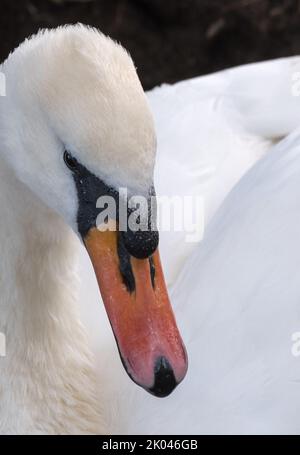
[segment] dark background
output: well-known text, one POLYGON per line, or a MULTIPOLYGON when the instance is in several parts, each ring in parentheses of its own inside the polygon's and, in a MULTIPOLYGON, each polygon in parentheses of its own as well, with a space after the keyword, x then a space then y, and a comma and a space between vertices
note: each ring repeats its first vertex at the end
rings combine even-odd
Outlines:
POLYGON ((239 64, 300 53, 300 0, 133 0, 0 0, 0 62, 27 36, 44 27, 54 27, 60 24, 80 22, 98 27, 104 32, 122 43, 131 53, 136 65, 144 87, 148 89, 163 82, 171 82, 211 72, 239 64))

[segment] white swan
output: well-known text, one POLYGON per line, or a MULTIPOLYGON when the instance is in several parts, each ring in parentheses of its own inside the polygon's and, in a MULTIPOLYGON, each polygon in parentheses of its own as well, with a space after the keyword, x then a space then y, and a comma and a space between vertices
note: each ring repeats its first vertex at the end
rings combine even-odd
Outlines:
MULTIPOLYGON (((1 319, 0 330, 7 338, 7 353, 1 364, 1 391, 3 395, 1 415, 1 432, 101 432, 101 415, 97 411, 96 385, 87 344, 76 309, 75 251, 78 245, 69 227, 82 239, 91 257, 124 366, 133 381, 157 396, 167 396, 184 377, 187 369, 187 357, 169 302, 157 250, 158 236, 154 229, 138 233, 130 229, 123 232, 98 230, 98 197, 111 198, 116 205, 115 224, 120 225, 124 209, 130 216, 131 210, 121 192, 124 187, 130 196, 138 195, 150 200, 153 193, 153 173, 156 145, 152 115, 131 59, 124 49, 95 30, 78 25, 41 33, 18 48, 1 67, 6 80, 6 96, 1 99, 0 121, 1 163, 1 224, 0 233, 2 246, 1 277, 1 319)), ((140 212, 140 221, 145 223, 154 208, 140 212)))
MULTIPOLYGON (((272 218, 275 205, 270 198, 261 204, 276 176, 282 172, 277 185, 278 194, 288 197, 290 187, 296 201, 295 176, 291 185, 286 177, 291 174, 291 161, 297 150, 294 142, 286 142, 259 164, 238 186, 215 217, 202 244, 194 253, 181 278, 176 279, 182 263, 192 252, 193 247, 181 248, 174 269, 166 240, 176 243, 178 236, 162 236, 168 283, 176 283, 173 296, 192 360, 190 373, 176 394, 162 401, 150 396, 130 382, 120 367, 105 318, 100 322, 101 310, 98 293, 85 254, 82 258, 83 286, 81 290, 81 312, 90 332, 96 357, 91 356, 76 304, 76 252, 80 244, 67 224, 77 231, 78 196, 71 171, 63 161, 64 148, 94 174, 110 187, 126 186, 133 193, 146 194, 152 183, 155 143, 152 120, 130 58, 121 48, 94 30, 77 25, 39 34, 18 48, 1 67, 6 77, 7 96, 0 98, 1 188, 0 196, 2 261, 0 265, 1 295, 0 331, 7 336, 7 356, 0 359, 0 388, 1 392, 0 433, 154 432, 173 433, 295 431, 294 413, 290 404, 292 394, 284 395, 276 402, 279 393, 284 391, 276 381, 288 379, 274 370, 285 362, 275 362, 274 353, 281 340, 277 330, 264 347, 260 337, 271 302, 265 307, 260 324, 254 325, 269 288, 260 281, 274 258, 268 249, 275 237, 271 235, 264 242, 271 259, 259 267, 261 251, 247 242, 247 236, 255 231, 255 215, 261 228, 272 218), (252 261, 242 274, 240 257, 255 256, 255 274, 252 261), (241 301, 252 295, 253 301, 247 316, 241 301), (242 210, 244 199, 249 209, 241 220, 232 215, 242 210), (285 422, 269 417, 274 409, 284 415, 285 422), (286 166, 280 169, 285 146, 289 151, 286 166), (251 351, 250 360, 243 358, 241 352, 246 345, 251 351), (248 188, 257 178, 262 184, 254 189, 248 188), (226 261, 226 273, 216 272, 226 261), (228 322, 241 326, 231 332, 228 322), (240 240, 239 248, 235 248, 236 239, 240 240), (219 351, 221 341, 225 347, 219 351)), ((292 66, 297 61, 291 60, 249 67, 180 85, 175 88, 162 88, 150 94, 150 102, 156 114, 160 150, 158 158, 157 183, 160 192, 176 193, 178 179, 184 179, 189 192, 204 192, 209 219, 236 181, 271 145, 271 140, 292 130, 297 123, 298 106, 285 90, 292 66), (268 78, 270 74, 278 74, 263 97, 259 84, 249 89, 248 80, 268 78), (187 122, 178 129, 171 128, 186 118, 183 106, 191 108, 196 122, 187 122), (186 159, 180 152, 180 142, 189 153, 189 161, 196 173, 187 165, 184 174, 180 167, 186 159), (273 108, 284 105, 290 115, 279 125, 280 113, 273 108), (280 94, 280 101, 272 98, 274 85, 280 94), (172 178, 166 179, 165 168, 172 171, 172 178), (229 152, 224 156, 219 150, 221 144, 229 152)), ((153 358, 144 351, 146 362, 130 372, 136 381, 149 388, 153 358)), ((272 322, 290 320, 296 311, 296 284, 284 316, 280 311, 283 302, 275 299, 276 312, 272 322)), ((182 354, 178 357, 168 350, 178 383, 182 378, 186 368, 182 354)), ((119 333, 117 323, 113 320, 113 326, 121 341, 121 351, 131 354, 126 343, 133 332, 119 333)), ((292 246, 293 220, 286 204, 286 226, 292 246)), ((269 284, 277 277, 282 290, 286 288, 277 267, 271 270, 269 284)), ((295 359, 290 355, 291 379, 297 380, 295 359)), ((167 307, 171 330, 180 346, 176 327, 167 307)), ((287 257, 280 265, 288 272, 294 270, 295 262, 288 263, 287 257)), ((109 281, 103 280, 103 293, 107 298, 109 281)), ((160 336, 160 349, 169 350, 164 338, 160 336)), ((71 155, 64 155, 70 167, 74 165, 71 155)), ((93 249, 90 253, 99 270, 93 249)), ((108 312, 113 319, 114 314, 108 305, 108 312)))

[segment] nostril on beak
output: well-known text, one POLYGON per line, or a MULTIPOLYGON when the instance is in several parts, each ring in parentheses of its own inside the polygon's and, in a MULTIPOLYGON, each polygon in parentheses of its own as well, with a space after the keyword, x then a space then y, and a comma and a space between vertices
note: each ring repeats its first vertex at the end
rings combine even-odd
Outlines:
POLYGON ((156 250, 158 246, 159 240, 159 236, 158 231, 133 231, 129 230, 121 233, 126 250, 134 257, 138 259, 145 259, 151 256, 156 250))
POLYGON ((154 371, 155 375, 155 379, 154 386, 150 389, 148 389, 149 392, 157 397, 162 397, 160 398, 166 397, 171 394, 178 384, 175 378, 173 370, 168 361, 165 357, 159 357, 156 362, 154 371))

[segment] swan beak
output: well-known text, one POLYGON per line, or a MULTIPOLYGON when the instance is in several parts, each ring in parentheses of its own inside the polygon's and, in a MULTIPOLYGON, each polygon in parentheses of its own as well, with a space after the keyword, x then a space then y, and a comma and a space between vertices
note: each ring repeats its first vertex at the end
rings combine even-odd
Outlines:
POLYGON ((178 330, 173 312, 169 301, 158 250, 149 257, 144 259, 138 259, 129 254, 122 243, 122 237, 118 231, 101 231, 93 227, 89 231, 85 237, 84 242, 92 262, 106 309, 116 340, 123 365, 133 381, 155 396, 162 397, 168 396, 183 379, 186 375, 188 362, 185 348, 178 330))

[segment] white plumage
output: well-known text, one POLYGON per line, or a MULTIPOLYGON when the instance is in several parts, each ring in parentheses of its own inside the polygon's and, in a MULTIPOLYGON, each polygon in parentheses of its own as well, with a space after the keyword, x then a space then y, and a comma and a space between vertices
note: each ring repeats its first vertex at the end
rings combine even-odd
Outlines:
MULTIPOLYGON (((130 384, 116 361, 111 368, 109 379, 111 394, 118 403, 111 418, 117 426, 114 431, 145 434, 268 433, 299 433, 298 414, 300 407, 299 385, 300 361, 292 353, 294 342, 292 336, 300 330, 300 320, 298 274, 299 250, 297 246, 298 228, 298 186, 300 164, 297 132, 275 145, 280 138, 296 127, 300 112, 299 99, 292 93, 292 75, 299 62, 297 57, 246 66, 156 89, 148 94, 155 119, 159 147, 156 171, 156 184, 159 194, 203 195, 205 202, 205 236, 201 244, 184 243, 184 233, 162 233, 161 248, 166 276, 172 291, 171 298, 189 352, 190 364, 188 375, 176 393, 162 402, 147 396, 130 384), (231 189, 256 161, 267 153, 266 157, 253 167, 228 196, 231 189)), ((113 358, 99 332, 95 315, 103 310, 96 305, 83 310, 90 328, 94 330, 94 342, 97 347, 105 346, 101 355, 113 358)), ((88 292, 87 283, 91 292, 90 304, 98 290, 88 281, 94 277, 90 274, 82 280, 84 295, 88 292)), ((90 266, 82 256, 82 266, 87 274, 90 266)), ((111 335, 105 327, 102 336, 107 340, 111 335)))
MULTIPOLYGON (((10 97, 0 98, 1 140, 0 195, 2 260, 0 266, 1 300, 0 331, 7 335, 7 357, 0 360, 0 386, 1 392, 0 429, 1 433, 72 433, 76 432, 145 433, 298 433, 300 362, 292 353, 292 335, 300 329, 300 289, 298 275, 300 263, 299 226, 300 136, 297 131, 279 141, 298 126, 300 102, 292 93, 292 76, 298 65, 298 58, 291 58, 239 68, 157 89, 147 95, 154 115, 158 140, 158 154, 155 178, 158 194, 202 195, 205 203, 204 240, 198 244, 185 244, 183 233, 163 233, 161 240, 162 257, 174 307, 189 352, 190 368, 187 377, 173 395, 163 400, 148 396, 129 380, 122 368, 87 255, 81 247, 80 254, 80 313, 89 334, 94 357, 89 354, 88 343, 77 314, 74 266, 78 242, 61 218, 52 211, 59 203, 58 194, 69 199, 57 210, 74 229, 73 189, 57 157, 62 147, 57 145, 52 128, 72 142, 73 126, 76 144, 80 144, 80 128, 71 120, 76 105, 87 111, 82 114, 88 119, 88 103, 79 100, 67 109, 59 103, 60 97, 35 105, 32 93, 41 102, 38 84, 26 93, 23 81, 13 95, 14 103, 10 103, 10 97), (51 106, 59 107, 60 119, 67 115, 69 128, 64 132, 51 106), (33 154, 30 146, 36 138, 31 125, 36 125, 39 141, 33 154), (38 193, 41 183, 41 200, 31 192, 38 193), (47 190, 52 191, 47 202, 47 190), (52 147, 49 155, 47 145, 52 147)), ((115 157, 118 171, 109 170, 111 181, 130 183, 136 178, 140 187, 150 179, 153 148, 152 122, 128 57, 110 41, 103 44, 130 71, 129 83, 139 110, 138 123, 146 127, 134 137, 123 132, 127 141, 123 155, 115 157), (137 138, 144 144, 142 159, 147 170, 144 183, 134 161, 141 151, 129 152, 130 144, 136 145, 137 138)), ((98 161, 111 167, 110 158, 103 152, 87 146, 104 140, 98 132, 89 128, 89 138, 83 138, 84 150, 76 151, 96 170, 98 161)), ((88 54, 85 63, 96 58, 100 49, 89 42, 96 34, 81 27, 65 29, 69 40, 73 32, 76 46, 83 46, 88 54)), ((113 97, 119 124, 123 114, 116 109, 119 93, 122 106, 128 110, 128 99, 122 95, 123 82, 107 92, 113 97)), ((113 161, 116 144, 108 134, 105 139, 113 161)), ((46 87, 55 87, 55 71, 47 79, 46 87)), ((1 68, 13 73, 14 64, 12 59, 1 68)), ((39 38, 33 38, 23 50, 34 48, 39 38)), ((33 52, 42 61, 46 58, 43 53, 33 52)), ((68 58, 79 59, 77 51, 68 58)), ((116 128, 111 115, 111 129, 116 128)))

